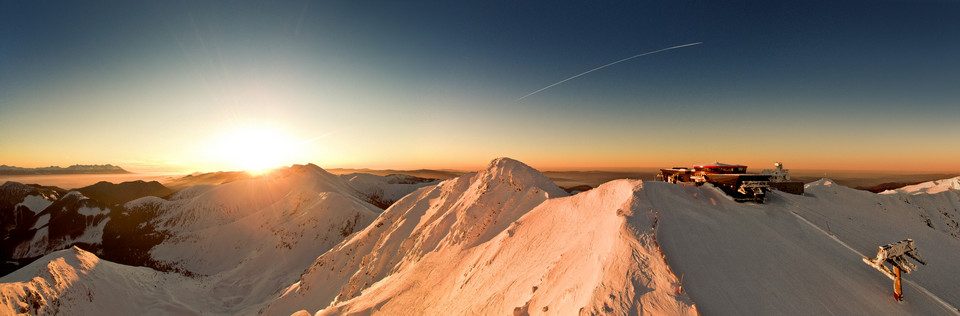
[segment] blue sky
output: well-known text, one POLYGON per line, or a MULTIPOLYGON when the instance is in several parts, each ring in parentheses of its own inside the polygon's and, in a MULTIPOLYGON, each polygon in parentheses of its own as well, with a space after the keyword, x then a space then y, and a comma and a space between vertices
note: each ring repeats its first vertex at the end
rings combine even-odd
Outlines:
POLYGON ((948 1, 680 2, 626 1, 521 3, 511 2, 240 2, 164 3, 11 1, 0 4, 0 118, 0 162, 25 166, 82 163, 109 163, 159 169, 210 170, 237 167, 206 149, 225 135, 253 127, 279 130, 299 148, 278 163, 311 162, 328 167, 418 168, 472 168, 499 156, 510 156, 541 168, 567 168, 669 166, 716 160, 765 165, 777 159, 795 168, 849 169, 960 170, 960 150, 949 145, 960 132, 960 41, 960 3, 948 1), (580 77, 516 102, 526 94, 589 69, 636 54, 691 42, 704 44, 641 57, 580 77))

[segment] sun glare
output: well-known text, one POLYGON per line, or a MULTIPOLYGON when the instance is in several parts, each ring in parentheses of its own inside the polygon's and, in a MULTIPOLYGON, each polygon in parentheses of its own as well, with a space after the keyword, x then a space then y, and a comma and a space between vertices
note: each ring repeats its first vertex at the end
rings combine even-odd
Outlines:
POLYGON ((254 174, 260 174, 288 163, 295 157, 296 143, 287 135, 277 130, 266 128, 242 128, 226 134, 219 143, 215 154, 232 169, 241 169, 254 174))

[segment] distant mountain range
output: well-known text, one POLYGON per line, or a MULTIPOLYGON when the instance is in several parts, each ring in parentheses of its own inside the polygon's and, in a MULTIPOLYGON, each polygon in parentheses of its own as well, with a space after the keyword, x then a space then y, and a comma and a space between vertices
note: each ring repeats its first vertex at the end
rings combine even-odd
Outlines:
POLYGON ((55 166, 35 168, 26 168, 4 165, 0 165, 0 175, 42 175, 65 174, 120 174, 131 173, 118 166, 107 164, 103 165, 72 165, 66 168, 55 166))
MULTIPOLYGON (((287 205, 301 205, 304 212, 314 210, 314 206, 303 204, 318 198, 326 208, 345 203, 360 213, 348 212, 351 217, 330 221, 325 212, 286 218, 284 213, 265 212, 262 216, 279 216, 277 225, 296 223, 298 231, 288 233, 299 236, 305 234, 304 229, 325 223, 336 226, 321 232, 329 232, 329 236, 322 236, 315 242, 331 247, 355 229, 354 225, 366 226, 374 218, 363 214, 378 213, 401 198, 422 187, 436 184, 439 180, 420 178, 404 175, 379 176, 367 174, 333 175, 314 165, 300 165, 279 169, 270 175, 252 176, 244 172, 222 172, 190 175, 172 182, 175 186, 168 186, 155 181, 129 181, 116 184, 104 181, 81 188, 67 190, 57 187, 7 181, 0 185, 0 277, 20 268, 45 254, 77 246, 101 258, 126 265, 145 266, 164 271, 170 270, 188 274, 210 274, 208 270, 179 266, 178 261, 152 257, 150 251, 156 246, 166 247, 179 244, 172 239, 185 238, 184 226, 199 225, 195 222, 213 221, 201 230, 210 233, 220 226, 236 228, 233 222, 258 221, 261 217, 238 220, 251 214, 232 214, 237 211, 250 211, 247 204, 263 200, 258 210, 273 209, 287 205), (287 194, 295 188, 299 194, 287 194), (166 220, 179 224, 167 225, 166 220), (339 202, 335 195, 345 199, 339 202)), ((279 227, 265 226, 263 233, 273 235, 279 227)), ((276 242, 293 248, 294 242, 288 238, 276 242)), ((312 253, 304 259, 304 266, 321 253, 312 253)), ((6 315, 1 307, 0 315, 6 315)))

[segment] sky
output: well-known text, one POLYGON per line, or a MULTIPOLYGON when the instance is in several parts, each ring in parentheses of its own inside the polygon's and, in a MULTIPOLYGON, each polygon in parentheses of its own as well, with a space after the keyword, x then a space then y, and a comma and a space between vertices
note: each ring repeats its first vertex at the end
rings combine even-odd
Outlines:
POLYGON ((136 171, 201 171, 234 170, 311 162, 326 168, 477 169, 498 156, 515 158, 541 170, 608 169, 685 166, 715 161, 766 167, 779 160, 791 169, 960 171, 960 57, 960 1, 873 1, 739 1, 722 3, 685 1, 561 1, 539 2, 493 1, 266 1, 260 2, 0 1, 0 164, 28 167, 110 163, 136 171), (585 75, 521 99, 529 93, 597 67, 638 54, 694 42, 701 44, 639 57, 585 75))

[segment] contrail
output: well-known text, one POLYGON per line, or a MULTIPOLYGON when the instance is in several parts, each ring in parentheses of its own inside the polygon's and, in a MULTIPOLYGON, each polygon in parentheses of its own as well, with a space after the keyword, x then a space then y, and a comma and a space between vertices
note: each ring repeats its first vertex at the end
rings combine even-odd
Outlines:
POLYGON ((297 144, 301 146, 303 145, 306 145, 310 143, 314 142, 320 139, 328 137, 334 134, 333 132, 329 132, 324 134, 323 134, 303 141, 297 144))
POLYGON ((547 86, 538 90, 532 92, 514 101, 514 102, 518 102, 530 96, 573 79, 604 68, 632 59, 643 56, 657 53, 669 50, 685 47, 697 45, 701 44, 703 42, 696 42, 687 44, 670 47, 657 50, 636 55, 613 62, 590 70, 576 75, 555 83, 547 86))

